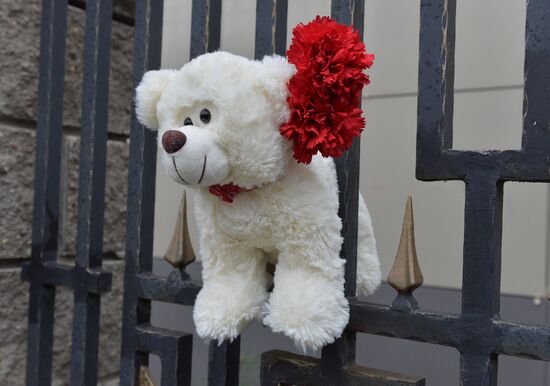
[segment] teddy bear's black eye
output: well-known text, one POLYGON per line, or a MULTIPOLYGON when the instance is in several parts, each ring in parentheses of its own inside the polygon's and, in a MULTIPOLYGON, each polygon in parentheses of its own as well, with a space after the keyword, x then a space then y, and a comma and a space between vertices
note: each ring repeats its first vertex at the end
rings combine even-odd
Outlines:
POLYGON ((186 117, 184 121, 184 126, 189 125, 193 125, 193 123, 191 119, 192 118, 186 117))
POLYGON ((211 114, 209 110, 207 109, 202 109, 200 113, 200 118, 202 122, 206 124, 210 122, 211 118, 211 114))

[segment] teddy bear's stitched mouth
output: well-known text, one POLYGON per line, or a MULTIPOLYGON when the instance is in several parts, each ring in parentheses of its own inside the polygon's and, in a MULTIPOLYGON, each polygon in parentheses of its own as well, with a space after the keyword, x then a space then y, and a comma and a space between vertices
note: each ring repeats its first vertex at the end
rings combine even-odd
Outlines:
POLYGON ((186 182, 182 177, 179 172, 175 163, 175 158, 172 158, 174 168, 176 172, 176 173, 180 179, 185 185, 189 185, 190 184, 186 182))
MULTIPOLYGON (((172 162, 176 173, 182 182, 186 185, 190 185, 189 183, 185 181, 185 180, 181 175, 178 170, 175 162, 175 158, 173 156, 172 158, 172 162)), ((205 154, 204 158, 203 165, 200 178, 199 179, 197 183, 197 185, 201 183, 204 177, 206 168, 207 157, 205 154)))
POLYGON ((197 184, 200 184, 202 181, 205 173, 206 167, 207 156, 205 155, 204 157, 203 166, 202 170, 201 175, 197 184))

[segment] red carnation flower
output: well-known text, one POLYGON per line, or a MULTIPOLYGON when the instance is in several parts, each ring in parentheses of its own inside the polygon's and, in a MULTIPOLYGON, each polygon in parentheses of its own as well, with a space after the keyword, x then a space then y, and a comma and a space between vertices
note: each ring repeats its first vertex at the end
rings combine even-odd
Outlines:
POLYGON ((339 157, 351 146, 354 138, 360 135, 365 124, 360 107, 362 87, 370 83, 368 75, 364 74, 363 70, 372 66, 375 55, 366 53, 365 46, 357 32, 351 27, 340 24, 329 18, 317 16, 315 20, 305 25, 301 24, 294 28, 292 43, 287 52, 288 61, 296 66, 297 71, 288 84, 289 94, 288 103, 291 110, 290 120, 280 128, 281 134, 294 142, 294 156, 297 161, 303 163, 310 163, 313 156, 318 152, 327 157, 339 157))

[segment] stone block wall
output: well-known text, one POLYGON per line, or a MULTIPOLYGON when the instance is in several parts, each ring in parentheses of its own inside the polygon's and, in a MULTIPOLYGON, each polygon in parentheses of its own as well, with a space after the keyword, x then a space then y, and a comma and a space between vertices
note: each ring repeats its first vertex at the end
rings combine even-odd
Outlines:
MULTIPOLYGON (((0 385, 23 385, 25 370, 28 294, 28 284, 20 280, 21 264, 30 258, 35 148, 41 11, 41 0, 16 1, 12 0, 0 0, 0 80, 0 334, 0 385)), ((132 68, 133 29, 131 25, 114 21, 112 27, 110 87, 104 235, 105 268, 113 273, 113 290, 102 297, 100 364, 100 384, 112 384, 116 378, 119 363, 123 264, 123 253, 125 245, 128 143, 133 81, 132 68)), ((80 128, 85 11, 77 7, 69 6, 66 46, 63 149, 61 177, 61 236, 59 253, 61 261, 71 264, 75 252, 78 191, 80 128)), ((53 369, 53 384, 68 385, 70 368, 70 346, 72 326, 73 299, 71 291, 59 287, 56 299, 56 315, 53 369)), ((133 0, 114 0, 114 11, 127 19, 133 17, 133 0)))

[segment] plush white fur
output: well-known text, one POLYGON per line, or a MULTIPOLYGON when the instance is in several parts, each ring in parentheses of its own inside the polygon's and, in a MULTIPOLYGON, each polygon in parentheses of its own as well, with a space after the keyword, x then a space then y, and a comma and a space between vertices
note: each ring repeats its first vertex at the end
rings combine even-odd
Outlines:
MULTIPOLYGON (((199 56, 178 71, 159 71, 147 73, 138 89, 136 98, 138 117, 147 126, 159 129, 159 140, 167 130, 180 130, 188 139, 184 147, 171 155, 161 150, 164 167, 174 181, 198 188, 193 200, 200 236, 204 283, 195 303, 194 318, 199 336, 219 340, 234 339, 252 319, 259 317, 275 331, 284 333, 304 349, 316 349, 334 341, 342 332, 349 319, 349 307, 343 291, 345 262, 338 257, 342 243, 341 220, 338 216, 338 191, 334 161, 316 155, 310 165, 298 164, 292 157, 292 144, 280 135, 279 128, 290 117, 287 105, 287 82, 294 72, 294 67, 281 57, 267 57, 262 61, 252 61, 223 51, 199 56), (232 203, 223 202, 208 192, 207 185, 230 183, 255 190, 239 194, 232 203), (272 278, 266 272, 267 262, 276 263, 273 291, 268 293, 272 278), (207 125, 200 121, 199 112, 207 107, 213 116, 207 125), (186 117, 192 118, 193 125, 182 125, 186 117), (203 167, 206 171, 202 182, 197 184, 203 167)), ((379 285, 381 276, 371 221, 366 205, 361 197, 359 211, 358 269, 358 292, 371 294, 379 285)))

